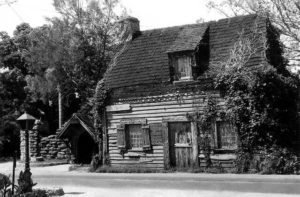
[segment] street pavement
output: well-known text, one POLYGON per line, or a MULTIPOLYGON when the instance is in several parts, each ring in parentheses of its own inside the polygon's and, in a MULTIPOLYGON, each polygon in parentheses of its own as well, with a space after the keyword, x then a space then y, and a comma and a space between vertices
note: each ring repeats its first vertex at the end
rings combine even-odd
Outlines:
MULTIPOLYGON (((181 196, 197 197, 201 196, 205 197, 220 196, 224 197, 239 196, 246 197, 253 196, 258 197, 262 196, 287 197, 294 197, 300 195, 300 176, 296 175, 248 175, 226 174, 202 174, 180 173, 130 174, 113 174, 91 173, 75 171, 68 171, 70 165, 59 165, 61 166, 41 167, 36 167, 32 168, 33 180, 39 184, 35 187, 42 188, 63 188, 67 196, 89 197, 98 196, 130 196, 137 197, 168 196, 172 197, 181 196)), ((0 173, 9 174, 11 170, 10 163, 0 164, 0 173)), ((22 164, 18 164, 17 171, 22 170, 22 164)))

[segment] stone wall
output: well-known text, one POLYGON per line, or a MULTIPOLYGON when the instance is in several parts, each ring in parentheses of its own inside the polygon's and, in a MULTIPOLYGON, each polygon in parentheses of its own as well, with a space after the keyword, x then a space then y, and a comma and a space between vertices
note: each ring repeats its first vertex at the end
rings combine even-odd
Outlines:
POLYGON ((50 136, 42 138, 41 140, 40 147, 40 153, 43 158, 50 159, 70 159, 71 153, 70 149, 67 146, 64 142, 59 139, 57 139, 56 135, 50 135, 50 136))
MULTIPOLYGON (((35 126, 32 130, 28 131, 29 133, 29 152, 30 158, 33 162, 37 157, 45 159, 71 159, 71 151, 63 141, 57 138, 56 139, 56 135, 52 135, 45 137, 41 138, 35 126)), ((25 161, 25 131, 21 130, 20 133, 20 149, 21 155, 20 157, 21 161, 25 161)))

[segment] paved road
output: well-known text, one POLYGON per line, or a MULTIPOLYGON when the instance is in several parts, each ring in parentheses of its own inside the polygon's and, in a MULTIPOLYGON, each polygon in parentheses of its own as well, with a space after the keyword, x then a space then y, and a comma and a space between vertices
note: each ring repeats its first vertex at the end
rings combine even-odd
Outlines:
MULTIPOLYGON (((243 192, 250 193, 263 194, 271 193, 275 195, 282 196, 283 194, 296 195, 300 195, 300 181, 298 180, 280 178, 282 179, 271 179, 267 177, 265 179, 252 177, 245 177, 247 178, 232 176, 204 175, 174 174, 148 174, 144 175, 138 174, 88 174, 84 173, 82 174, 71 174, 46 176, 40 175, 33 176, 34 178, 40 185, 60 187, 61 186, 69 187, 98 188, 102 190, 123 191, 137 190, 142 191, 146 189, 156 191, 179 191, 188 194, 192 191, 198 193, 202 191, 226 192, 243 192)), ((81 190, 78 188, 77 192, 81 190)))
MULTIPOLYGON (((62 187, 66 193, 66 196, 76 196, 80 197, 87 196, 91 197, 96 196, 129 196, 133 197, 168 196, 172 197, 181 196, 197 197, 202 196, 208 197, 213 196, 231 197, 232 196, 244 197, 253 196, 258 197, 262 196, 289 197, 295 197, 300 195, 300 176, 277 176, 271 175, 267 176, 257 175, 233 175, 225 174, 221 175, 211 174, 198 174, 178 173, 156 174, 100 174, 81 172, 68 172, 68 165, 59 166, 32 168, 33 176, 33 180, 38 183, 37 187, 44 188, 62 187)), ((0 164, 0 172, 4 169, 0 164)))

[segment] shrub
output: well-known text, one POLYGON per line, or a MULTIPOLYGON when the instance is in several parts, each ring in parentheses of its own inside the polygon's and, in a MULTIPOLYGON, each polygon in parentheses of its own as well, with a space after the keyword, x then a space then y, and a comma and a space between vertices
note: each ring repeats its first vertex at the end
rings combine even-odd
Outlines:
POLYGON ((239 152, 237 159, 237 167, 238 173, 243 173, 245 172, 250 173, 273 174, 298 174, 299 168, 300 166, 297 160, 297 156, 290 150, 286 148, 281 148, 275 145, 270 148, 264 148, 254 154, 239 152))
POLYGON ((261 163, 259 167, 259 171, 263 174, 275 174, 273 173, 280 174, 298 174, 299 164, 297 161, 297 156, 290 151, 285 148, 279 148, 275 146, 274 146, 268 150, 263 150, 262 153, 263 157, 261 163))
POLYGON ((8 176, 1 174, 0 175, 0 194, 1 194, 0 196, 6 197, 7 195, 8 197, 11 191, 9 188, 11 185, 12 184, 8 176))

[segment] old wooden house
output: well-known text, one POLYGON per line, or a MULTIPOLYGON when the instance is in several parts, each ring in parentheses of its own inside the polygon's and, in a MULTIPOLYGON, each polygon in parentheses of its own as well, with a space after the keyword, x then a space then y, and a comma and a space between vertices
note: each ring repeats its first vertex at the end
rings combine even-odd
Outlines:
MULTIPOLYGON (((146 168, 165 169, 170 167, 179 168, 187 168, 201 165, 203 153, 199 145, 202 135, 197 123, 188 118, 189 115, 203 112, 203 107, 207 99, 208 94, 217 99, 219 107, 224 103, 218 91, 214 90, 211 78, 205 72, 212 65, 219 61, 226 61, 241 32, 248 36, 253 29, 259 30, 267 41, 268 23, 266 19, 259 18, 255 15, 249 15, 224 19, 214 22, 187 25, 142 31, 139 28, 139 21, 135 18, 130 18, 124 21, 131 33, 127 43, 116 55, 105 77, 105 84, 111 91, 109 104, 106 108, 105 121, 102 128, 104 137, 103 150, 108 159, 109 164, 114 167, 128 167, 137 166, 146 168)), ((228 122, 215 120, 214 129, 211 133, 212 142, 211 159, 224 167, 231 167, 236 157, 234 153, 237 147, 237 138, 235 127, 228 122)), ((255 68, 267 61, 266 54, 262 42, 257 42, 258 49, 248 62, 248 66, 255 68)))
MULTIPOLYGON (((140 31, 138 18, 129 18, 123 21, 129 35, 125 44, 115 56, 105 76, 104 85, 110 90, 109 103, 101 114, 102 124, 102 139, 100 150, 103 154, 105 162, 113 167, 138 167, 154 169, 183 168, 189 168, 202 165, 204 155, 199 144, 203 137, 202 132, 196 121, 191 120, 190 115, 203 113, 203 107, 207 101, 208 95, 215 98, 219 107, 224 104, 223 99, 219 92, 213 88, 213 78, 205 72, 218 62, 227 60, 241 32, 245 35, 250 35, 254 29, 259 31, 264 38, 268 41, 268 21, 255 15, 250 15, 224 19, 211 22, 140 31)), ((212 124, 214 125, 210 135, 211 153, 210 157, 212 161, 225 168, 232 168, 236 157, 235 152, 238 140, 235 127, 228 122, 216 119, 212 124)), ((96 140, 92 130, 80 118, 73 117, 69 125, 62 129, 58 136, 73 136, 70 124, 83 128, 80 133, 86 133, 89 145, 96 140)), ((268 61, 263 42, 256 42, 257 50, 247 62, 247 66, 256 68, 268 61)), ((74 146, 78 145, 76 139, 81 137, 77 136, 73 141, 74 146)), ((85 155, 79 149, 77 155, 85 155)))

